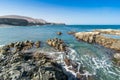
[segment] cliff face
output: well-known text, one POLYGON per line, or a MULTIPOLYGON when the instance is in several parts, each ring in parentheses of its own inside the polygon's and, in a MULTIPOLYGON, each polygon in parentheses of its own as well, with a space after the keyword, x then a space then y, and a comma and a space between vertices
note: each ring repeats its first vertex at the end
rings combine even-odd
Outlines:
POLYGON ((36 19, 28 17, 15 15, 9 15, 5 16, 0 16, 0 24, 11 25, 19 26, 23 26, 36 25, 46 25, 46 24, 48 25, 51 24, 49 25, 54 24, 58 24, 56 23, 50 23, 42 19, 36 19))
POLYGON ((21 19, 8 18, 0 18, 0 24, 12 25, 19 26, 17 25, 21 26, 25 26, 29 24, 27 20, 21 19))

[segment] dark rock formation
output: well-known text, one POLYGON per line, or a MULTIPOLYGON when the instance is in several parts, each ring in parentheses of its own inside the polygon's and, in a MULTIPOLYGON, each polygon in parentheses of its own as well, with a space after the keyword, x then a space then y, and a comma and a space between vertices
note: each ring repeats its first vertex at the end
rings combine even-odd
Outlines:
POLYGON ((40 41, 34 42, 30 41, 26 40, 28 41, 20 42, 11 43, 8 45, 6 45, 2 47, 0 52, 3 54, 5 54, 9 52, 9 50, 13 49, 14 52, 23 51, 28 50, 32 48, 40 48, 40 41))
POLYGON ((8 25, 21 26, 26 26, 39 25, 62 25, 62 23, 60 24, 61 23, 56 24, 58 23, 51 23, 41 19, 36 19, 28 17, 15 15, 9 15, 5 16, 0 16, 0 25, 3 24, 4 25, 8 25))
POLYGON ((31 41, 23 41, 25 42, 20 42, 12 43, 1 48, 0 49, 0 80, 67 80, 67 76, 63 73, 61 65, 57 64, 57 62, 51 58, 47 54, 39 52, 40 51, 34 51, 32 50, 31 52, 31 48, 35 45, 40 43, 40 41, 35 42, 35 43, 31 41))

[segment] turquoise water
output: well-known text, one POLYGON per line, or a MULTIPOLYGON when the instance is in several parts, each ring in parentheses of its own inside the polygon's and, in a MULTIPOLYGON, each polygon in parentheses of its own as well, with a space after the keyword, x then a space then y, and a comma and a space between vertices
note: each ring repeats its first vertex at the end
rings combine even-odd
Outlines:
MULTIPOLYGON (((47 26, 26 26, 28 27, 23 26, 19 27, 19 26, 4 27, 0 27, 0 45, 4 45, 9 43, 12 42, 28 40, 32 40, 35 41, 39 40, 43 42, 50 38, 59 38, 63 39, 66 43, 70 47, 75 50, 78 56, 79 61, 82 63, 91 74, 95 74, 96 78, 96 80, 120 80, 120 67, 118 67, 113 64, 112 63, 110 59, 110 55, 114 52, 110 50, 94 44, 90 44, 83 42, 78 42, 72 35, 68 35, 67 32, 70 31, 81 31, 79 32, 87 31, 91 31, 97 29, 120 29, 120 27, 119 25, 113 26, 104 26, 106 25, 101 26, 93 25, 95 26, 89 25, 85 26, 75 25, 63 26, 65 25, 53 26, 49 26, 45 25, 47 26), (55 33, 59 31, 61 31, 63 34, 60 36, 55 33)), ((46 46, 46 44, 43 44, 43 46, 46 46)), ((120 39, 119 35, 117 38, 120 39)))
POLYGON ((120 39, 120 35, 116 35, 108 34, 102 34, 107 37, 116 39, 120 39))

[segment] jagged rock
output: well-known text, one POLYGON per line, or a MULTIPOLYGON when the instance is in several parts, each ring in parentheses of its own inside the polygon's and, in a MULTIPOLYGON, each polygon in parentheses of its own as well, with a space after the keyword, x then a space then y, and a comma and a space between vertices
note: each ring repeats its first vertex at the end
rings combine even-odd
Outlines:
POLYGON ((38 79, 43 80, 67 80, 67 77, 63 72, 61 67, 58 67, 62 65, 57 64, 55 60, 54 60, 50 57, 44 53, 39 52, 35 51, 31 51, 27 50, 28 51, 20 50, 19 51, 12 53, 14 52, 10 49, 12 48, 18 48, 19 46, 24 47, 29 45, 30 41, 26 41, 24 42, 19 42, 13 43, 16 45, 13 47, 13 44, 10 48, 9 46, 11 45, 7 46, 7 45, 2 48, 1 47, 0 53, 1 54, 0 57, 0 80, 40 80, 38 79), (5 52, 3 51, 1 51, 1 50, 5 50, 5 52), (4 56, 3 54, 4 52, 4 56))
POLYGON ((10 43, 9 46, 11 48, 13 48, 15 44, 14 43, 10 43))
POLYGON ((66 51, 66 46, 63 40, 56 38, 54 39, 49 39, 46 41, 48 45, 49 45, 60 51, 66 51))
POLYGON ((66 46, 64 44, 60 44, 59 49, 61 51, 65 51, 66 47, 65 49, 66 46))
POLYGON ((3 49, 0 50, 3 52, 3 50, 6 50, 4 52, 7 51, 11 50, 12 49, 16 50, 14 51, 16 52, 20 51, 24 50, 22 51, 30 49, 34 47, 39 48, 41 43, 40 41, 35 42, 35 43, 32 41, 26 40, 28 41, 20 42, 10 43, 10 44, 3 47, 4 48, 6 49, 3 49))
POLYGON ((6 55, 7 55, 9 50, 10 50, 10 48, 7 44, 6 46, 2 47, 0 51, 1 54, 6 55))
POLYGON ((100 35, 100 33, 98 32, 79 32, 74 34, 77 39, 85 41, 90 43, 94 42, 95 37, 96 35, 100 35))
POLYGON ((38 41, 36 43, 35 41, 35 45, 38 49, 39 48, 41 43, 42 42, 38 41))
POLYGON ((39 60, 45 57, 44 53, 35 52, 33 55, 33 58, 37 60, 39 60))
POLYGON ((64 59, 65 64, 68 66, 70 66, 71 65, 70 60, 70 58, 69 60, 66 56, 64 59))

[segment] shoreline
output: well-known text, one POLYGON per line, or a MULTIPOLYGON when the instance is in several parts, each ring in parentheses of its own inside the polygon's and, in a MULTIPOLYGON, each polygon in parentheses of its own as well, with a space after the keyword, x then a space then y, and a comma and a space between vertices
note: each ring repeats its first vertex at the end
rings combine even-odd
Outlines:
MULTIPOLYGON (((23 73, 26 71, 33 76, 30 78, 30 75, 25 75, 26 77, 31 79, 34 78, 38 79, 39 74, 36 77, 34 73, 38 72, 40 70, 44 71, 45 68, 45 72, 45 74, 48 79, 51 78, 47 75, 51 75, 49 74, 52 73, 52 76, 51 77, 56 78, 53 76, 55 76, 54 72, 60 73, 60 74, 65 77, 61 77, 61 80, 68 80, 71 78, 76 80, 78 79, 82 79, 87 80, 87 78, 91 78, 92 79, 96 77, 96 70, 94 73, 90 72, 87 68, 83 69, 85 67, 81 67, 84 65, 79 61, 79 57, 76 51, 68 46, 62 39, 56 38, 52 38, 54 39, 48 39, 46 42, 49 46, 50 47, 54 49, 56 51, 50 52, 46 52, 41 48, 46 46, 42 46, 40 45, 44 42, 39 41, 35 41, 35 42, 27 40, 27 41, 14 42, 9 44, 2 47, 1 48, 0 53, 0 57, 2 56, 4 58, 0 58, 1 63, 1 66, 4 67, 6 67, 1 70, 3 71, 1 75, 0 76, 1 77, 4 79, 7 76, 8 78, 13 77, 14 77, 9 71, 12 67, 10 69, 10 66, 13 66, 19 68, 16 66, 21 66, 21 68, 25 68, 20 64, 27 66, 25 67, 29 67, 30 71, 33 71, 31 72, 27 71, 29 70, 23 70, 23 72, 22 73, 18 71, 21 71, 21 69, 19 70, 15 70, 17 69, 13 68, 14 69, 12 73, 16 73, 17 75, 17 77, 25 77, 19 74, 25 74, 23 73), (9 76, 8 75, 3 75, 5 71, 3 70, 8 70, 9 76), (31 67, 34 67, 39 70, 35 72, 34 72, 33 68, 31 67), (52 70, 52 72, 51 72, 47 70, 46 69, 52 70), (8 62, 3 62, 3 61, 7 61, 8 62), (39 66, 40 68, 39 69, 38 66, 39 65, 39 66), (42 68, 40 67, 44 67, 44 68, 42 68), (39 64, 41 64, 40 66, 39 64), (54 68, 52 67, 54 66, 54 68), (56 69, 54 70, 52 69, 56 69)), ((99 68, 98 64, 99 66, 100 63, 100 68, 101 66, 102 68, 102 62, 103 61, 98 59, 101 62, 99 63, 97 63, 97 59, 96 57, 91 57, 87 55, 84 55, 85 58, 91 59, 96 66, 97 68, 94 69, 98 70, 96 69, 99 68)), ((99 35, 99 33, 91 32, 83 32, 84 34, 82 35, 91 35, 89 36, 99 35)), ((77 33, 75 32, 68 32, 69 36, 71 35, 75 35, 77 33)), ((56 33, 57 36, 64 36, 64 34, 59 35, 56 33)), ((112 67, 112 60, 109 61, 111 61, 111 65, 109 62, 110 67, 112 67)), ((103 65, 107 66, 108 65, 107 62, 103 65)), ((44 73, 40 72, 40 75, 44 73)), ((100 43, 98 47, 101 46, 100 43)), ((45 78, 45 77, 43 74, 42 76, 45 78)), ((89 40, 91 39, 88 39, 88 41, 89 43, 89 40)), ((81 34, 82 32, 78 33, 81 34)), ((92 41, 90 41, 91 42, 95 43, 92 41)), ((105 48, 106 50, 108 49, 106 48, 105 48)), ((113 58, 114 56, 112 54, 113 58)), ((112 57, 111 58, 108 59, 112 59, 112 57)), ((59 78, 59 76, 56 77, 59 78)), ((86 36, 84 37, 85 38, 86 38, 86 36)), ((102 47, 104 48, 103 45, 102 47)))
MULTIPOLYGON (((32 67, 33 66, 27 66, 28 65, 32 63, 29 62, 33 61, 32 62, 36 63, 34 67, 38 67, 36 66, 40 64, 38 62, 42 60, 40 59, 44 59, 46 61, 40 65, 40 67, 44 66, 44 68, 48 68, 54 66, 55 72, 57 71, 58 73, 62 75, 60 80, 70 80, 71 78, 75 80, 80 79, 79 75, 80 76, 82 76, 86 79, 87 79, 86 75, 89 75, 92 79, 92 74, 91 74, 86 70, 84 71, 87 71, 81 74, 79 73, 82 73, 78 70, 82 68, 78 65, 80 65, 79 63, 72 60, 69 56, 70 55, 78 56, 72 52, 74 52, 74 51, 66 46, 65 44, 64 46, 64 41, 63 41, 60 39, 54 38, 56 39, 48 40, 47 43, 48 45, 56 49, 58 51, 50 53, 44 52, 42 52, 38 49, 41 47, 41 43, 40 41, 34 42, 30 41, 18 42, 12 43, 8 45, 1 47, 0 52, 0 59, 2 68, 3 66, 6 68, 3 68, 2 73, 1 72, 0 77, 2 77, 2 79, 6 79, 5 77, 8 76, 3 74, 7 71, 5 71, 4 73, 4 70, 7 70, 12 69, 9 67, 5 67, 4 64, 6 64, 6 66, 11 65, 12 67, 13 63, 15 65, 17 64, 18 65, 13 67, 21 66, 19 65, 21 64, 26 65, 26 66, 26 67, 30 67, 30 72, 32 67), (52 65, 45 65, 49 63, 52 65), (7 60, 7 62, 2 61, 4 60, 7 60), (7 59, 11 58, 10 61, 7 59), (19 64, 16 63, 22 62, 19 64), (60 45, 56 45, 59 44, 60 42, 60 45), (27 65, 25 63, 27 62, 27 65), (13 56, 13 60, 12 58, 13 56), (17 62, 16 61, 17 58, 17 62), (60 69, 60 73, 59 71, 60 69), (2 58, 3 57, 5 58, 2 58)), ((16 79, 19 79, 20 75, 20 73, 21 69, 19 70, 17 70, 14 72, 17 76, 16 75, 16 79), (15 73, 16 71, 18 72, 16 73, 15 73)), ((30 78, 30 76, 28 75, 26 75, 26 78, 35 79, 39 79, 35 76, 30 78)), ((54 78, 54 75, 56 78, 60 78, 54 74, 50 77, 54 78)), ((12 77, 13 80, 15 76, 11 75, 7 77, 8 80, 8 78, 12 77)), ((36 72, 34 71, 33 71, 32 75, 36 72)), ((12 73, 8 71, 8 74, 12 73)), ((45 70, 41 68, 39 68, 42 70, 45 70)), ((21 78, 23 77, 24 79, 24 76, 21 76, 21 78)), ((48 75, 49 75, 49 73, 45 74, 48 75)), ((49 76, 46 77, 49 79, 49 76)), ((29 71, 26 72, 30 73, 29 71)), ((44 77, 45 79, 45 76, 41 76, 44 77)), ((52 70, 52 68, 49 69, 52 70)), ((24 67, 20 67, 22 68, 24 67)), ((21 74, 23 74, 22 72, 21 74)))
POLYGON ((97 30, 90 32, 78 32, 74 34, 74 36, 77 40, 81 40, 88 43, 92 44, 96 43, 94 44, 98 44, 104 47, 115 51, 115 52, 112 56, 113 61, 116 65, 120 66, 120 39, 116 39, 111 37, 108 37, 102 34, 115 35, 116 37, 116 35, 120 37, 120 30, 113 30, 105 29, 107 30, 103 29, 105 30, 97 30))

